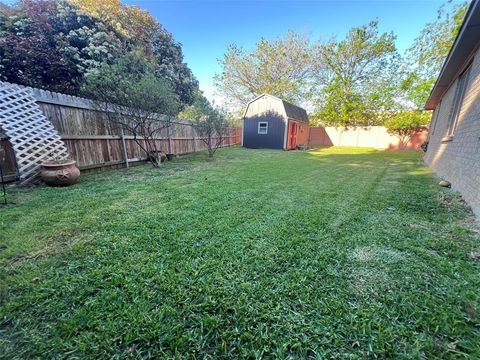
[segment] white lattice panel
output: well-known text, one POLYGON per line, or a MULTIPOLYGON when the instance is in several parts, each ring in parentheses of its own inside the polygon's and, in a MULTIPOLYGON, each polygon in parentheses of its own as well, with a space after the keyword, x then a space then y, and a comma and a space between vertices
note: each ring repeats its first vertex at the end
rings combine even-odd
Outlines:
POLYGON ((14 150, 21 183, 25 184, 32 181, 38 177, 41 162, 49 158, 68 158, 68 152, 65 145, 49 120, 45 117, 35 99, 31 89, 4 82, 0 82, 0 126, 5 134, 9 136, 11 144, 14 150))

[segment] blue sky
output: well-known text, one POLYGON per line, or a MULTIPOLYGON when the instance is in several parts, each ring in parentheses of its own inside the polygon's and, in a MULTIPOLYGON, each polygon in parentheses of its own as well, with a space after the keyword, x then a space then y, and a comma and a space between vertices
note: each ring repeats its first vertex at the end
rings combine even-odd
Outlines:
POLYGON ((272 38, 282 37, 288 29, 307 32, 312 35, 312 39, 325 38, 335 35, 342 37, 351 27, 363 24, 375 18, 379 18, 381 31, 393 31, 397 36, 397 46, 401 54, 408 48, 425 24, 435 19, 437 10, 444 1, 157 1, 127 0, 128 4, 135 4, 148 11, 182 44, 186 61, 200 82, 200 87, 211 100, 214 92, 212 79, 214 74, 220 70, 217 60, 222 57, 228 45, 234 43, 250 50, 261 37, 272 38))

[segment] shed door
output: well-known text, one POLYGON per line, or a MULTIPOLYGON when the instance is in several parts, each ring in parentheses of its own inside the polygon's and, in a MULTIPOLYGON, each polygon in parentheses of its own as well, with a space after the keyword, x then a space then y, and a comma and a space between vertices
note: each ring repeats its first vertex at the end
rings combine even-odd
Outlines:
POLYGON ((292 121, 289 124, 289 134, 288 149, 290 149, 291 150, 296 148, 297 143, 297 139, 298 125, 296 122, 292 121))

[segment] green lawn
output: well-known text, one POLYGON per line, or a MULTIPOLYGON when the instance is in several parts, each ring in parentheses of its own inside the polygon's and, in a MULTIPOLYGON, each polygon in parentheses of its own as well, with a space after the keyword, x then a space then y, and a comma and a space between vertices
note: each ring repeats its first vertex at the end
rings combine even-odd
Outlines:
POLYGON ((159 169, 146 166, 84 175, 78 184, 69 188, 40 188, 16 190, 11 199, 16 203, 0 209, 0 232, 0 356, 7 359, 46 358, 251 358, 480 358, 480 263, 468 256, 471 251, 480 251, 479 234, 470 210, 453 191, 438 187, 436 178, 423 166, 419 154, 332 147, 308 152, 290 152, 234 148, 220 150, 214 162, 206 161, 204 153, 176 160, 159 169))

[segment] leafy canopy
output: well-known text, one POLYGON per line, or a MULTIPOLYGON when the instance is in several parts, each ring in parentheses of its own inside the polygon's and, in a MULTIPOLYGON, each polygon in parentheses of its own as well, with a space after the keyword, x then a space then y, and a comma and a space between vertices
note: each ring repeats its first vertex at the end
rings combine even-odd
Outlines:
POLYGON ((88 75, 83 91, 83 93, 96 100, 111 104, 115 104, 130 109, 137 109, 154 114, 161 114, 173 116, 177 114, 179 110, 180 104, 178 97, 173 91, 169 82, 155 75, 153 70, 154 66, 149 59, 144 57, 138 53, 129 53, 117 59, 115 63, 111 65, 106 64, 88 75))
POLYGON ((180 101, 168 81, 155 75, 153 70, 154 66, 150 59, 143 57, 137 53, 132 53, 121 57, 112 65, 104 65, 88 75, 83 90, 84 94, 95 100, 96 107, 107 115, 109 121, 122 127, 129 134, 133 135, 136 142, 145 152, 154 165, 160 165, 159 145, 157 139, 160 135, 161 130, 170 125, 170 117, 176 115, 180 108, 180 101))
POLYGON ((308 37, 289 30, 284 38, 274 40, 260 39, 253 51, 247 51, 235 45, 230 45, 220 64, 222 71, 215 76, 215 83, 218 90, 233 107, 242 107, 253 98, 263 93, 267 93, 294 102, 302 102, 308 97, 310 78, 311 51, 308 37))
POLYGON ((425 129, 429 121, 431 116, 430 112, 417 110, 405 110, 397 113, 393 116, 386 120, 384 125, 389 132, 399 137, 400 140, 403 147, 407 145, 411 138, 416 132, 421 131, 425 129))
POLYGON ((407 52, 404 64, 404 76, 401 87, 406 99, 412 103, 416 109, 422 109, 426 102, 444 61, 448 54, 465 16, 468 6, 466 2, 453 5, 450 9, 446 8, 445 4, 440 7, 437 13, 437 19, 430 23, 426 24, 421 32, 407 52))
POLYGON ((122 47, 122 38, 108 25, 79 11, 69 3, 65 1, 42 1, 24 0, 14 7, 4 7, 0 9, 0 31, 2 35, 0 42, 0 78, 11 82, 73 94, 77 94, 82 77, 90 71, 105 62, 109 62, 120 54, 122 47))
POLYGON ((150 46, 150 40, 153 33, 159 25, 155 19, 147 12, 141 9, 137 6, 131 6, 122 4, 119 0, 70 0, 71 3, 94 18, 100 19, 118 32, 139 45, 150 46))
POLYGON ((317 110, 313 117, 319 124, 348 126, 365 125, 377 125, 383 122, 385 114, 394 107, 395 101, 397 70, 400 59, 395 46, 395 36, 391 33, 380 33, 378 27, 378 21, 375 20, 365 25, 351 29, 344 40, 331 39, 324 43, 317 44, 315 50, 315 77, 320 87, 316 98, 317 110))
POLYGON ((159 78, 168 80, 182 104, 191 104, 198 86, 198 82, 184 61, 181 45, 149 14, 137 7, 124 5, 118 0, 95 1, 91 0, 23 0, 15 6, 0 6, 0 78, 7 81, 77 95, 88 74, 104 64, 112 64, 120 57, 131 52, 141 49, 150 60, 153 66, 153 74, 159 78))

